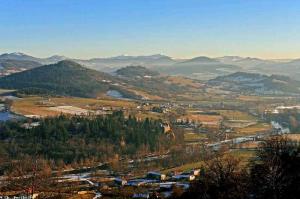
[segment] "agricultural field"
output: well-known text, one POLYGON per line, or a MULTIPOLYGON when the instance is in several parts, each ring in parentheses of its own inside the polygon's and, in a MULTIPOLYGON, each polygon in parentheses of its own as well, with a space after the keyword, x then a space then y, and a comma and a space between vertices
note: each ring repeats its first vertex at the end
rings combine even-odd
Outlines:
POLYGON ((133 115, 137 118, 142 119, 150 118, 153 119, 161 119, 163 116, 164 115, 160 113, 150 112, 145 113, 143 112, 140 112, 136 113, 130 113, 133 115))
POLYGON ((246 136, 250 135, 254 135, 258 133, 263 133, 268 131, 272 128, 270 124, 266 123, 258 123, 256 124, 242 128, 239 128, 235 129, 236 135, 235 133, 234 137, 246 136))
POLYGON ((222 123, 227 127, 232 128, 238 129, 236 128, 244 128, 258 124, 257 123, 256 121, 248 120, 227 120, 222 123))
POLYGON ((86 109, 84 109, 72 106, 56 106, 54 107, 50 107, 49 109, 53 111, 59 112, 63 114, 80 115, 88 115, 90 111, 89 111, 86 109))
POLYGON ((264 100, 264 97, 256 96, 252 96, 240 95, 238 98, 238 100, 249 102, 253 102, 262 101, 264 100))
POLYGON ((185 132, 184 135, 184 141, 187 142, 197 142, 202 141, 207 139, 207 135, 202 133, 201 133, 185 132))
POLYGON ((225 118, 223 119, 230 120, 256 120, 256 118, 248 113, 246 112, 244 112, 236 110, 214 110, 219 113, 221 113, 219 114, 225 118))
POLYGON ((258 141, 249 141, 247 142, 241 143, 236 145, 237 148, 246 149, 256 149, 260 146, 260 142, 258 141))
POLYGON ((36 97, 25 97, 27 98, 22 98, 13 102, 11 109, 11 111, 17 114, 24 115, 34 115, 43 117, 48 116, 53 116, 61 114, 62 110, 58 107, 74 107, 75 112, 77 109, 88 110, 95 110, 100 109, 104 107, 135 108, 137 105, 135 102, 131 101, 120 100, 102 99, 83 98, 67 97, 56 97, 52 98, 36 97))
POLYGON ((182 116, 181 115, 180 119, 186 121, 192 121, 196 123, 200 123, 204 125, 211 126, 219 126, 221 121, 223 120, 223 117, 218 115, 214 115, 200 114, 190 114, 182 116))
POLYGON ((56 104, 61 105, 70 105, 79 107, 84 108, 89 107, 92 109, 93 107, 102 106, 121 107, 129 108, 133 108, 137 106, 137 105, 135 102, 131 101, 121 100, 117 100, 109 98, 97 99, 89 98, 85 98, 67 97, 63 97, 59 98, 50 98, 50 101, 56 104))
POLYGON ((11 107, 11 111, 17 114, 22 115, 32 115, 44 117, 47 116, 53 116, 58 115, 58 112, 53 111, 48 109, 48 107, 46 107, 38 105, 38 102, 44 98, 38 97, 27 97, 29 98, 24 98, 17 100, 14 101, 11 107))
POLYGON ((166 174, 172 172, 180 172, 189 170, 197 168, 200 168, 204 166, 205 164, 205 162, 203 161, 198 161, 200 162, 188 163, 181 166, 176 167, 169 169, 164 170, 161 172, 166 174))

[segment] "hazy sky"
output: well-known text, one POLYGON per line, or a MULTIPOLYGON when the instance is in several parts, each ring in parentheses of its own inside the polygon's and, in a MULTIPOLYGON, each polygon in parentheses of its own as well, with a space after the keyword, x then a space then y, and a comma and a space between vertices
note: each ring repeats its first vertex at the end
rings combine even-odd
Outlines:
POLYGON ((185 58, 202 55, 211 56, 236 55, 266 58, 300 58, 300 1, 296 0, 0 0, 0 53, 18 51, 42 57, 57 54, 73 57, 84 58, 113 56, 122 54, 137 55, 155 54, 160 53, 179 58, 185 58))

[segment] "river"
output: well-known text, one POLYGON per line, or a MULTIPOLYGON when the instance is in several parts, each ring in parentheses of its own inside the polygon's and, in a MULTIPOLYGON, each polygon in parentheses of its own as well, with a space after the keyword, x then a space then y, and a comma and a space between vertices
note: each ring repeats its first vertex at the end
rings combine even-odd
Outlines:
POLYGON ((246 136, 239 137, 231 139, 229 139, 213 143, 207 144, 208 147, 212 147, 215 150, 219 150, 222 145, 227 144, 238 144, 264 138, 275 135, 278 135, 289 134, 291 129, 283 127, 282 125, 277 122, 273 121, 271 121, 271 124, 273 129, 272 131, 268 133, 258 134, 246 136))

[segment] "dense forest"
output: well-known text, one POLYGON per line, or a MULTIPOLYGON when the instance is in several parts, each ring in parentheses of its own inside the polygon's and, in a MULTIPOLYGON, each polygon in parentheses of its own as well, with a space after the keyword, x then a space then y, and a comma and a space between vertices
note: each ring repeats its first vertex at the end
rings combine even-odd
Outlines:
POLYGON ((61 115, 62 116, 51 118, 46 118, 40 121, 40 125, 32 128, 26 128, 16 122, 8 122, 0 124, 0 157, 6 157, 10 160, 19 159, 27 155, 32 156, 37 155, 42 158, 56 162, 62 161, 66 164, 85 160, 94 161, 105 161, 117 154, 118 155, 135 155, 139 153, 153 152, 162 149, 163 145, 160 138, 164 136, 161 121, 147 119, 140 121, 130 115, 127 119, 121 111, 116 111, 112 115, 102 116, 96 116, 92 118, 81 117, 77 116, 69 117, 61 115))

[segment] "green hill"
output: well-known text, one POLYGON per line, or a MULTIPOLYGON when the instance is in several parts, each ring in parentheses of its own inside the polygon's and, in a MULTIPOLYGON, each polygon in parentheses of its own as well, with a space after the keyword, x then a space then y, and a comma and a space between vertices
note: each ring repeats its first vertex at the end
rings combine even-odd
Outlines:
POLYGON ((159 75, 159 73, 155 71, 151 70, 141 66, 128 66, 117 70, 116 73, 118 75, 125 77, 138 77, 151 76, 155 76, 159 75))
POLYGON ((56 64, 47 65, 36 68, 22 72, 3 77, 0 80, 0 87, 7 89, 17 89, 22 92, 29 93, 47 93, 59 95, 69 95, 83 97, 95 97, 99 93, 107 91, 111 85, 107 82, 112 82, 116 80, 116 79, 108 74, 100 72, 85 68, 78 64, 72 61, 68 61, 64 60, 66 61, 61 61, 56 64))

